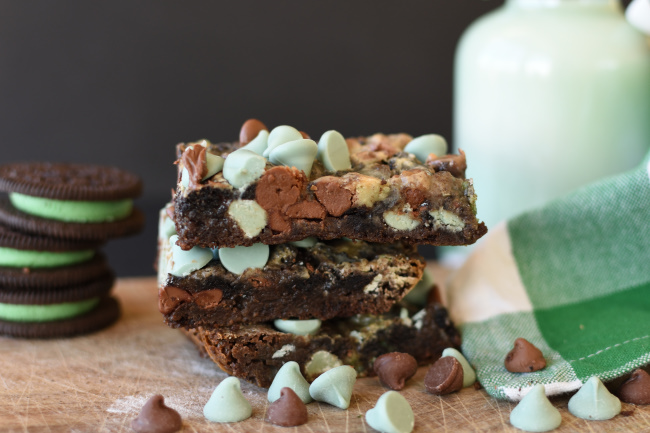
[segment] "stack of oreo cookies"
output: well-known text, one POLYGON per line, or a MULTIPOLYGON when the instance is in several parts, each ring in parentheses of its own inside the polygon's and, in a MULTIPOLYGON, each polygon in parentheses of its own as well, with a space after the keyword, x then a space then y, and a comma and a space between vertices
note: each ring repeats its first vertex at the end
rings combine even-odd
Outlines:
POLYGON ((59 338, 84 334, 104 328, 115 322, 120 314, 119 303, 110 294, 115 277, 99 249, 107 240, 138 233, 144 225, 144 216, 133 204, 133 199, 141 194, 141 181, 137 176, 116 168, 90 165, 55 163, 15 163, 0 166, 0 288, 0 335, 24 338, 59 338))
POLYGON ((317 144, 304 133, 285 125, 269 131, 261 122, 251 119, 242 126, 239 142, 215 144, 206 141, 177 145, 178 184, 171 204, 161 211, 159 227, 159 308, 168 326, 183 328, 194 343, 228 373, 267 388, 280 367, 291 360, 298 363, 304 376, 311 380, 329 368, 344 364, 353 366, 360 376, 372 374, 374 360, 385 352, 409 352, 420 364, 435 361, 446 347, 460 345, 460 339, 445 310, 432 296, 432 280, 422 279, 426 261, 417 253, 417 242, 444 245, 470 244, 485 233, 485 226, 476 219, 475 198, 471 180, 464 178, 465 155, 446 155, 446 142, 437 136, 414 138, 405 134, 371 136, 345 140, 337 131, 327 131, 317 144))

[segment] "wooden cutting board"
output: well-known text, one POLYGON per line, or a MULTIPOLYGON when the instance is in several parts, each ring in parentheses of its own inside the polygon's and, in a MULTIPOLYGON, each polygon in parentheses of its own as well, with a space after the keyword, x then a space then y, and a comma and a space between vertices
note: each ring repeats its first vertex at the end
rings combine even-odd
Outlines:
MULTIPOLYGON (((58 341, 24 341, 0 337, 0 432, 129 432, 131 420, 136 417, 145 401, 154 394, 164 394, 167 404, 179 411, 184 421, 184 432, 327 432, 338 433, 374 431, 364 423, 364 414, 386 390, 375 378, 357 380, 350 408, 344 411, 325 404, 313 403, 308 406, 310 422, 298 428, 276 427, 263 422, 267 405, 265 390, 242 382, 245 395, 253 405, 253 416, 242 423, 222 424, 209 423, 203 418, 202 409, 217 384, 226 376, 208 359, 201 358, 192 344, 178 331, 165 326, 157 309, 157 291, 154 277, 120 280, 115 291, 123 306, 123 316, 117 324, 106 330, 90 336, 58 341)), ((483 390, 465 389, 458 393, 440 397, 425 393, 422 382, 426 369, 421 368, 402 393, 411 404, 416 418, 415 432, 436 431, 462 432, 467 431, 519 431, 508 425, 509 413, 515 405, 490 398, 483 390)), ((562 413, 563 423, 558 432, 575 432, 650 431, 650 407, 623 404, 624 413, 609 421, 589 422, 574 417, 567 412, 568 397, 553 400, 562 413)))

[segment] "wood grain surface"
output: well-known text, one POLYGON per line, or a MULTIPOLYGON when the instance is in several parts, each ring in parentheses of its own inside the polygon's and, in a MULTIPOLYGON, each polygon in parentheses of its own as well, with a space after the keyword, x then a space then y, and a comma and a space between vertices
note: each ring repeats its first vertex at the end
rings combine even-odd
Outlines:
MULTIPOLYGON (((226 377, 210 360, 201 358, 191 343, 178 332, 165 326, 157 309, 155 279, 151 278, 119 280, 115 292, 122 304, 123 316, 117 324, 106 330, 90 336, 54 341, 25 341, 0 337, 0 432, 131 432, 130 424, 148 398, 156 393, 164 395, 168 405, 179 411, 184 421, 183 432, 374 432, 365 424, 364 415, 386 390, 374 377, 357 381, 349 410, 344 411, 326 404, 314 403, 308 405, 309 423, 298 428, 281 428, 263 422, 267 405, 265 390, 243 382, 243 390, 253 407, 253 416, 244 422, 227 424, 210 423, 202 416, 202 409, 217 384, 226 377)), ((492 399, 482 390, 468 388, 459 393, 441 397, 430 395, 424 391, 422 382, 426 369, 421 368, 402 393, 410 403, 415 413, 415 432, 518 431, 510 426, 508 420, 513 404, 492 399)), ((563 424, 556 432, 607 432, 650 431, 650 407, 623 404, 624 413, 609 421, 589 422, 574 417, 567 412, 567 397, 552 400, 562 413, 563 424)))

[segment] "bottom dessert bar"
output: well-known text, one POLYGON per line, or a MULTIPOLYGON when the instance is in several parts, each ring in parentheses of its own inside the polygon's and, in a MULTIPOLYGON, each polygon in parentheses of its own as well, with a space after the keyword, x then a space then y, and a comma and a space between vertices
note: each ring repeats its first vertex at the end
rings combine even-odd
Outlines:
POLYGON ((269 324, 246 325, 208 329, 198 328, 184 331, 204 355, 208 356, 225 372, 262 387, 269 387, 280 366, 289 361, 297 361, 304 376, 311 381, 328 369, 341 365, 350 365, 356 369, 359 377, 373 375, 373 363, 378 356, 391 352, 406 352, 415 357, 419 364, 431 363, 440 357, 446 347, 460 347, 460 336, 448 316, 446 308, 434 302, 419 311, 413 308, 395 308, 389 313, 379 316, 361 315, 345 319, 335 319, 323 322, 321 328, 315 335, 303 336, 278 331, 269 324))

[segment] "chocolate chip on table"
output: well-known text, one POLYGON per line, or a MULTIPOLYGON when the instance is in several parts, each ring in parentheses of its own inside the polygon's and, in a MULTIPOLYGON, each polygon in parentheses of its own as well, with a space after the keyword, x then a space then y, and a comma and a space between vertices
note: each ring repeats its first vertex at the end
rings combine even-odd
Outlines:
POLYGON ((379 356, 375 361, 373 367, 374 371, 382 383, 393 390, 400 390, 404 388, 406 381, 412 377, 416 373, 418 365, 414 357, 407 353, 393 352, 379 356))
POLYGON ((437 395, 443 395, 458 391, 463 387, 463 369, 461 364, 456 358, 449 356, 441 358, 432 365, 427 372, 424 381, 425 388, 427 392, 437 395))
POLYGON ((546 362, 541 351, 530 342, 523 338, 517 338, 514 343, 514 347, 507 355, 504 362, 506 369, 511 372, 516 372, 520 373, 537 371, 546 367, 546 362))
POLYGON ((308 421, 308 414, 306 406, 297 394, 290 387, 283 387, 280 392, 280 398, 270 404, 267 410, 266 421, 273 424, 286 427, 297 426, 304 424, 308 421))
POLYGON ((182 427, 182 421, 181 417, 177 411, 164 405, 164 397, 161 395, 155 395, 146 402, 137 418, 134 419, 131 424, 132 429, 138 433, 173 433, 179 431, 182 427))
POLYGON ((623 402, 641 405, 646 405, 650 404, 650 375, 642 369, 636 369, 627 380, 619 387, 618 396, 623 402))

